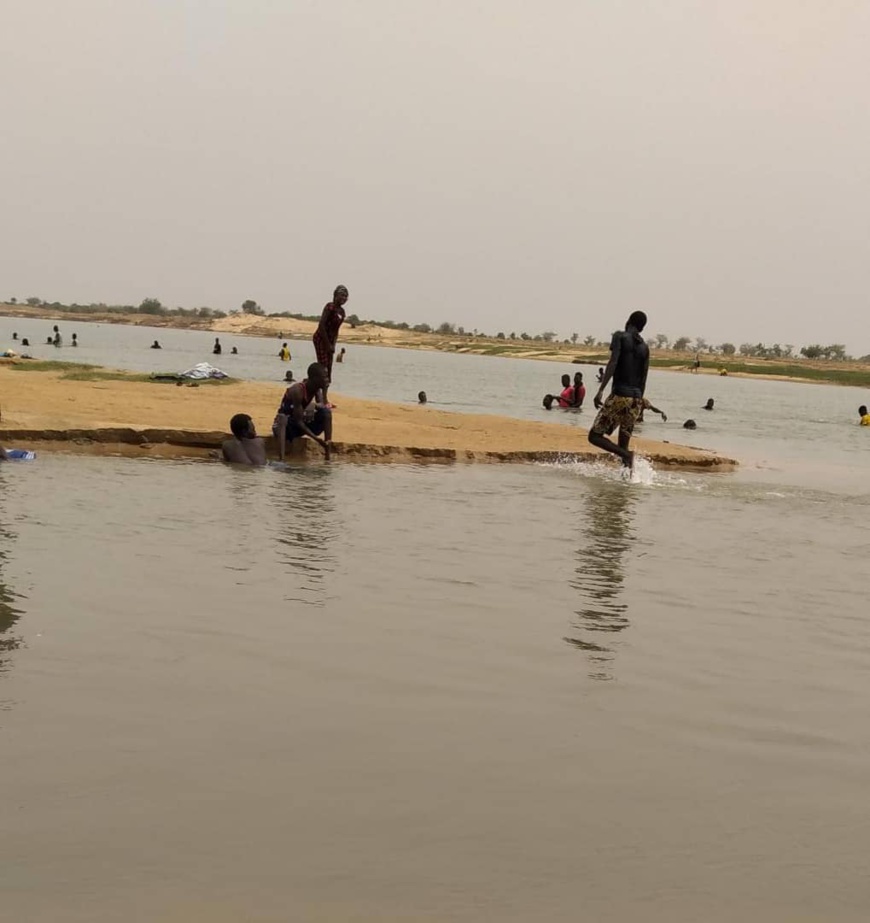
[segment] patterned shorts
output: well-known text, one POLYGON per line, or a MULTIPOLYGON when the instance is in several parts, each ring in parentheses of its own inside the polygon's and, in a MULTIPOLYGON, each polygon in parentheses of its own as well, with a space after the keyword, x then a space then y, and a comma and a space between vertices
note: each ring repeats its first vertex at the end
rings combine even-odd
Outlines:
POLYGON ((600 435, 611 435, 617 427, 621 432, 631 436, 635 424, 643 406, 643 400, 638 398, 610 395, 598 413, 590 431, 600 435))

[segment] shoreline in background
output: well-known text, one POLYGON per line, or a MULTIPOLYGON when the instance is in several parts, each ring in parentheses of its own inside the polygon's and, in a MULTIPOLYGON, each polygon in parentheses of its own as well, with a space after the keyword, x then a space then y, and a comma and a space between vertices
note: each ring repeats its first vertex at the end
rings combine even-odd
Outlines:
MULTIPOLYGON (((353 328, 347 323, 341 329, 340 342, 349 345, 366 345, 512 358, 522 358, 573 364, 606 365, 609 353, 603 347, 504 339, 482 336, 415 332, 372 324, 363 324, 353 328)), ((114 324, 148 327, 210 331, 220 334, 310 340, 317 323, 306 320, 266 315, 234 314, 221 318, 197 318, 188 316, 108 313, 81 313, 20 305, 0 304, 0 316, 83 323, 114 324)), ((724 367, 729 376, 861 387, 870 387, 870 364, 829 360, 782 359, 753 359, 744 357, 703 354, 700 374, 717 375, 724 367)), ((668 371, 690 372, 695 353, 651 349, 651 368, 668 371)), ((17 344, 13 340, 5 346, 14 349, 17 344)))
MULTIPOLYGON (((6 360, 0 362, 0 388, 3 394, 0 440, 7 447, 89 454, 119 454, 139 456, 208 457, 227 435, 229 418, 240 411, 252 415, 259 433, 267 437, 283 390, 281 384, 230 380, 193 387, 147 380, 145 376, 87 366, 6 360)), ((415 460, 497 462, 530 462, 569 458, 573 460, 602 460, 605 454, 587 443, 585 429, 492 415, 455 413, 424 406, 357 399, 335 394, 336 456, 360 460, 415 460)), ((659 466, 728 471, 738 463, 709 451, 636 437, 637 452, 659 466)), ((296 440, 296 453, 319 456, 320 450, 308 440, 296 440)))

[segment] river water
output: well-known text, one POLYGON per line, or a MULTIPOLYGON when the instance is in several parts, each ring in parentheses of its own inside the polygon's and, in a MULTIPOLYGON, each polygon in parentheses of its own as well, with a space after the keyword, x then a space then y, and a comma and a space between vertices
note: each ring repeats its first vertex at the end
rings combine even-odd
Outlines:
MULTIPOLYGON (((445 920, 858 921, 867 918, 870 815, 865 796, 870 736, 865 700, 870 664, 865 572, 868 546, 867 431, 853 426, 861 391, 654 372, 650 396, 679 422, 645 424, 646 435, 681 441, 680 417, 699 419, 689 441, 730 451, 746 462, 734 475, 699 475, 645 470, 641 483, 625 484, 612 467, 582 464, 522 467, 317 464, 287 470, 239 471, 216 464, 51 456, 0 468, 0 901, 4 918, 28 921, 438 921, 445 920), (717 399, 712 415, 699 410, 708 395, 717 399)), ((417 373, 444 404, 583 425, 592 415, 544 414, 537 393, 554 389, 564 365, 353 347, 337 378, 344 393, 403 399, 417 373)), ((250 355, 264 380, 284 371, 265 348, 258 366, 252 338, 226 339, 250 355)), ((133 331, 165 343, 188 332, 133 331)), ((121 340, 129 328, 104 328, 121 340)))

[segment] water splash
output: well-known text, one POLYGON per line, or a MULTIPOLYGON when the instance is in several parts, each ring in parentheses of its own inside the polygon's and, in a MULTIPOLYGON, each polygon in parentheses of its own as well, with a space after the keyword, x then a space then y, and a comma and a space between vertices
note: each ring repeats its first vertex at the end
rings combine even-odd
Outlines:
POLYGON ((677 474, 655 469, 649 459, 636 453, 634 470, 627 469, 603 458, 591 461, 581 460, 568 456, 549 462, 539 463, 543 467, 554 468, 580 477, 624 483, 649 488, 680 488, 694 490, 701 490, 704 484, 698 479, 697 483, 677 474))

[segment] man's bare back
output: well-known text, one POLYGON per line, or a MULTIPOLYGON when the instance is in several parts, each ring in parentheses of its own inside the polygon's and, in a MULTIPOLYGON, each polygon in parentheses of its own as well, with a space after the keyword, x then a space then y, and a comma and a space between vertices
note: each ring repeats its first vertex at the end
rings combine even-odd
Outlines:
POLYGON ((231 423, 232 437, 222 443, 222 452, 224 460, 231 463, 252 466, 265 466, 267 462, 264 440, 256 435, 256 431, 252 419, 248 416, 241 413, 232 418, 231 423))

